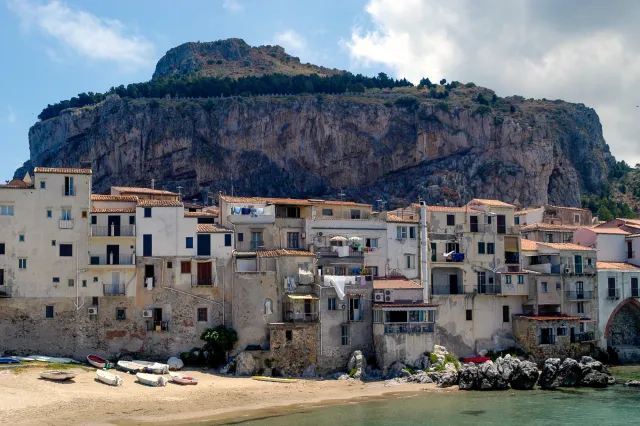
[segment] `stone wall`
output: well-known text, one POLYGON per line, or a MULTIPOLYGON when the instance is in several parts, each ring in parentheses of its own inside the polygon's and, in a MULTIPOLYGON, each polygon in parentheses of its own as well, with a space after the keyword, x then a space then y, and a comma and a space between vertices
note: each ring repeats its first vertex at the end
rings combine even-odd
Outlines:
POLYGON ((634 305, 628 304, 620 309, 611 320, 609 331, 610 333, 609 344, 613 346, 618 345, 632 345, 637 344, 637 339, 640 332, 640 309, 634 305))
POLYGON ((528 319, 523 317, 513 316, 513 329, 517 342, 522 349, 529 353, 539 362, 541 362, 548 358, 563 358, 570 357, 574 358, 586 355, 590 355, 596 351, 596 342, 571 343, 571 328, 575 327, 577 333, 579 330, 579 320, 574 320, 562 319, 545 321, 528 319), (542 328, 553 328, 556 333, 554 344, 539 344, 539 339, 538 330, 542 328), (566 336, 557 336, 557 327, 567 327, 567 332, 566 336))
POLYGON ((317 352, 319 337, 319 323, 273 323, 269 324, 270 338, 270 350, 271 362, 273 367, 283 371, 287 375, 296 376, 300 376, 304 370, 312 364, 316 365, 318 361, 317 352))
POLYGON ((437 340, 437 333, 418 333, 396 334, 384 334, 384 324, 374 324, 374 330, 373 335, 376 353, 376 359, 379 368, 385 370, 395 362, 400 362, 414 367, 423 353, 432 351, 437 340))

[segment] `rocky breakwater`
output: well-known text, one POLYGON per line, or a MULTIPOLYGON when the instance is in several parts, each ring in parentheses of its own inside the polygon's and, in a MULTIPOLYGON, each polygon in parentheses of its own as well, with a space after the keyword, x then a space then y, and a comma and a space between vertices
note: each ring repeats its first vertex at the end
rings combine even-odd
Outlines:
POLYGON ((504 357, 500 357, 494 362, 490 361, 480 364, 465 364, 461 367, 459 375, 459 388, 462 390, 504 390, 509 388, 526 390, 534 387, 538 379, 539 374, 538 369, 535 363, 527 361, 522 361, 517 358, 512 358, 509 354, 504 357))
POLYGON ((407 366, 399 362, 392 364, 386 376, 385 386, 390 386, 404 382, 410 382, 426 384, 429 383, 436 383, 438 387, 444 388, 456 385, 458 381, 460 365, 454 355, 449 353, 445 347, 435 344, 433 352, 424 354, 419 360, 416 366, 407 366))
POLYGON ((615 384, 615 379, 604 365, 590 357, 582 357, 580 362, 570 358, 562 360, 558 358, 550 358, 545 361, 540 377, 539 384, 541 388, 551 390, 560 387, 573 387, 578 386, 603 388, 609 385, 615 384))

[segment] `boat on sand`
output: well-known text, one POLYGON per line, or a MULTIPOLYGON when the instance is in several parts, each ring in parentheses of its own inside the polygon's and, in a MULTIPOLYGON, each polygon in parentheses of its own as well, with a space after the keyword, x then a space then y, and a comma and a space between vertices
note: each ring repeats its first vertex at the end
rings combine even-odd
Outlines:
POLYGON ((136 376, 139 383, 149 386, 160 387, 165 386, 169 380, 164 377, 146 373, 137 373, 136 376))
POLYGON ((0 357, 0 364, 16 364, 20 363, 20 361, 12 357, 0 357))
POLYGON ((56 363, 60 363, 64 364, 71 363, 79 364, 79 362, 75 360, 68 358, 56 357, 52 357, 41 355, 29 355, 28 358, 30 358, 34 361, 45 362, 56 363))
POLYGON ((57 381, 61 381, 70 380, 76 377, 76 373, 72 371, 58 370, 47 370, 39 372, 40 378, 57 381))
POLYGON ((107 368, 107 366, 110 366, 110 362, 107 360, 96 355, 91 354, 87 356, 87 361, 93 366, 97 368, 102 369, 107 368))
POLYGON ((96 370, 97 378, 100 381, 106 384, 113 386, 121 386, 124 380, 118 375, 116 375, 104 370, 96 370))
POLYGON ((273 382, 282 383, 295 383, 298 381, 295 379, 291 379, 275 377, 256 376, 252 376, 252 380, 263 381, 273 382))
POLYGON ((194 377, 183 374, 171 372, 169 373, 172 379, 172 381, 178 384, 185 385, 197 385, 198 381, 198 379, 194 377))
POLYGON ((116 366, 123 371, 133 374, 134 373, 141 372, 145 367, 144 365, 140 364, 130 361, 122 361, 122 360, 117 362, 116 366))
POLYGON ((169 371, 169 367, 167 364, 163 364, 155 362, 144 361, 140 360, 133 360, 132 362, 142 365, 145 369, 144 373, 157 374, 167 374, 169 371))

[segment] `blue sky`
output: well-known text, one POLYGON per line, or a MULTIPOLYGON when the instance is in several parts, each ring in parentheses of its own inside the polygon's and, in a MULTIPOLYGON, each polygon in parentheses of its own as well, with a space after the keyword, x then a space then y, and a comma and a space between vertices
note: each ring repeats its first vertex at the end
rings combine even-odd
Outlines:
POLYGON ((169 49, 187 41, 210 41, 237 36, 252 45, 279 44, 303 61, 373 75, 381 71, 416 82, 421 76, 470 82, 494 89, 500 96, 519 94, 528 97, 558 99, 583 103, 596 109, 602 121, 605 138, 616 156, 632 164, 640 161, 640 107, 636 95, 640 82, 640 2, 629 0, 606 2, 595 0, 395 0, 186 0, 180 2, 164 0, 0 0, 0 47, 3 60, 0 69, 0 181, 11 178, 14 170, 29 158, 28 131, 44 106, 87 91, 103 92, 113 85, 150 80, 158 59, 169 49))

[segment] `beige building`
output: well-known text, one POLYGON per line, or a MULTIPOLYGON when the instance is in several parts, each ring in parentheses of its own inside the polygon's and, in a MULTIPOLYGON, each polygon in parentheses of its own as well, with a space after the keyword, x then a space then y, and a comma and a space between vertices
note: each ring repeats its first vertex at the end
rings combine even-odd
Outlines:
POLYGON ((522 226, 538 223, 543 223, 552 225, 577 226, 591 226, 593 220, 591 211, 587 209, 561 206, 545 205, 540 207, 536 207, 520 210, 515 213, 515 223, 522 226))

